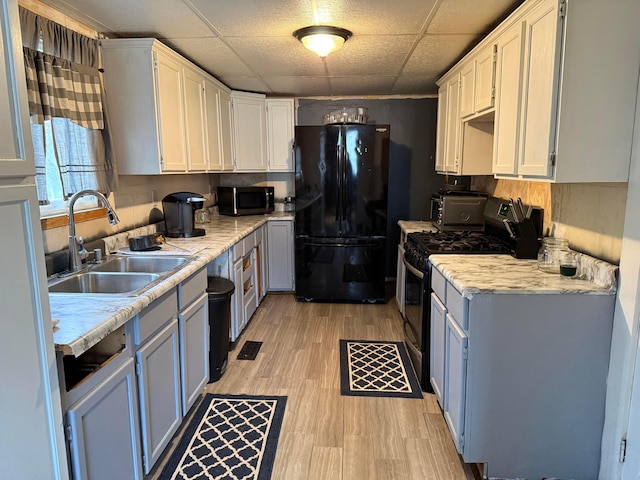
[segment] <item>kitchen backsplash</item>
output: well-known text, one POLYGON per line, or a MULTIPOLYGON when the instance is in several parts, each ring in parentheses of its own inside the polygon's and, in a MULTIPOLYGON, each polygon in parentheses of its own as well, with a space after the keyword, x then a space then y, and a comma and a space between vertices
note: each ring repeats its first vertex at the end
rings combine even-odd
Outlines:
POLYGON ((615 264, 619 265, 627 195, 627 183, 593 184, 562 184, 509 180, 497 180, 490 176, 474 177, 474 188, 497 197, 514 198, 521 197, 524 203, 544 207, 544 227, 546 235, 566 238, 571 248, 615 264))

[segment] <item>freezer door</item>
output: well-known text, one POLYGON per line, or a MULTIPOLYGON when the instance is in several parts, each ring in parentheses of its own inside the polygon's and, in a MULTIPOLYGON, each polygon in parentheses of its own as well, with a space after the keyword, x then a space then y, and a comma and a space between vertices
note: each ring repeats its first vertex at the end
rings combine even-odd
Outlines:
POLYGON ((296 298, 301 301, 347 302, 362 303, 385 303, 387 298, 385 287, 385 263, 386 237, 368 238, 317 238, 296 236, 295 243, 296 283, 296 298))
POLYGON ((296 170, 295 174, 296 196, 296 234, 320 237, 336 237, 341 235, 340 223, 342 212, 342 204, 340 200, 340 171, 338 163, 340 126, 329 125, 325 126, 297 126, 295 130, 295 148, 296 170))
POLYGON ((342 145, 339 152, 341 173, 342 235, 351 236, 367 236, 386 235, 387 201, 388 174, 389 164, 389 126, 359 125, 346 125, 344 129, 342 145))

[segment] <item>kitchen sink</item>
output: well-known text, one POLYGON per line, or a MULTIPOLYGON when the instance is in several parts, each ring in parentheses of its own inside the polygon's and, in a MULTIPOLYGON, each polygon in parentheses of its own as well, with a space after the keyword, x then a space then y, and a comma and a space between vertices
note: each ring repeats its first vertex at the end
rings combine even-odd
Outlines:
POLYGON ((147 286, 161 277, 156 273, 130 273, 100 272, 90 271, 74 275, 52 284, 49 287, 49 292, 56 293, 79 293, 102 294, 128 294, 147 286))
POLYGON ((158 256, 154 257, 148 256, 112 256, 105 262, 92 268, 92 272, 128 272, 151 273, 163 273, 172 271, 189 261, 190 257, 178 257, 158 256))

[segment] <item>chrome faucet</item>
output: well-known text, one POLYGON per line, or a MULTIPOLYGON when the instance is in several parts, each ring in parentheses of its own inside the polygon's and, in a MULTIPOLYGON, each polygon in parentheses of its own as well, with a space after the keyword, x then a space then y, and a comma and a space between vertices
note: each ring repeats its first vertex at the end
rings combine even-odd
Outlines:
POLYGON ((68 203, 69 247, 69 271, 75 272, 81 269, 82 265, 79 249, 80 244, 76 238, 75 225, 75 221, 73 212, 75 203, 79 198, 86 196, 94 196, 101 201, 107 212, 107 217, 111 225, 115 225, 119 223, 119 219, 106 197, 101 193, 97 191, 88 189, 77 192, 70 198, 68 203))

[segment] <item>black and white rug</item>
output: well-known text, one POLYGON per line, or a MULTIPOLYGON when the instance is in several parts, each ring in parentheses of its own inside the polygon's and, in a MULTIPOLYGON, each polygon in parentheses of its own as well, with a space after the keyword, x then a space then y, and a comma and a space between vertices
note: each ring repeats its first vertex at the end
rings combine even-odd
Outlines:
POLYGON ((184 480, 270 480, 287 397, 232 395, 217 395, 207 394, 198 408, 178 445, 162 471, 159 480, 179 479, 184 480))
POLYGON ((340 340, 341 395, 350 396, 401 397, 410 398, 423 398, 420 386, 403 343, 396 342, 346 340, 340 340))

